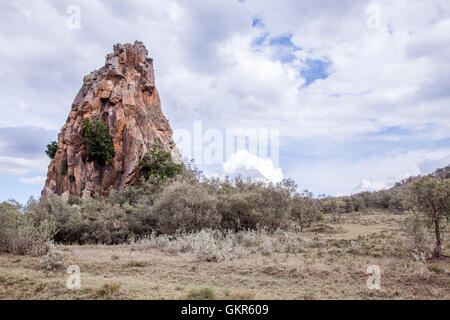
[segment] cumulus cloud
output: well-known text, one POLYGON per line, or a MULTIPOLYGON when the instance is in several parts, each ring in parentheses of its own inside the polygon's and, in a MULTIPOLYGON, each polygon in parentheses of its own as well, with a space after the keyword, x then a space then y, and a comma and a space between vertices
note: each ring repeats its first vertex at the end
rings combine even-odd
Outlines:
POLYGON ((361 185, 358 185, 355 191, 377 191, 379 190, 388 188, 389 186, 386 182, 380 181, 371 181, 364 179, 363 179, 360 184, 361 185))
MULTIPOLYGON (((283 137, 305 138, 326 137, 331 139, 346 140, 362 134, 373 133, 395 126, 414 129, 431 124, 436 129, 449 132, 449 98, 442 94, 448 91, 450 81, 446 75, 450 69, 447 63, 439 63, 431 50, 417 50, 426 46, 423 40, 429 34, 434 34, 433 39, 444 39, 443 29, 450 34, 450 29, 445 22, 449 17, 449 5, 441 1, 422 3, 413 7, 404 2, 379 1, 381 25, 379 30, 368 29, 366 9, 370 3, 362 1, 347 1, 338 5, 328 1, 321 1, 317 4, 299 1, 293 2, 273 8, 273 4, 249 1, 243 4, 264 21, 263 27, 255 28, 245 33, 236 32, 225 39, 217 46, 216 63, 224 67, 218 74, 213 69, 207 76, 195 72, 188 66, 184 66, 175 77, 168 77, 170 88, 183 91, 171 98, 173 104, 185 107, 190 111, 207 116, 223 126, 246 126, 281 127, 283 137), (321 61, 329 63, 328 77, 319 78, 307 87, 303 86, 307 80, 302 74, 307 66, 307 61, 321 61), (274 41, 282 35, 300 50, 291 51, 292 59, 277 59, 277 52, 287 44, 274 41), (407 54, 410 49, 416 54, 407 54), (258 41, 262 37, 267 40, 258 41)), ((163 83, 163 96, 170 94, 163 83)), ((429 134, 430 139, 437 138, 429 134)))
POLYGON ((346 139, 362 133, 376 132, 390 126, 411 127, 428 124, 448 130, 450 73, 446 52, 450 51, 450 5, 445 1, 436 0, 411 4, 403 1, 376 1, 380 10, 380 29, 374 30, 367 27, 367 9, 371 1, 298 1, 275 3, 255 1, 235 2, 128 1, 125 7, 118 1, 77 1, 81 9, 81 30, 71 30, 66 27, 68 1, 1 3, 2 48, 0 58, 8 62, 0 79, 6 117, 2 117, 0 125, 26 125, 41 123, 51 129, 59 129, 84 75, 103 64, 103 58, 115 42, 143 40, 155 62, 157 80, 165 111, 176 124, 188 118, 206 118, 219 127, 254 125, 281 128, 283 136, 306 137, 325 136, 334 139, 346 139), (329 64, 327 77, 318 78, 307 87, 305 75, 311 67, 311 60, 329 64), (254 17, 262 22, 252 27, 254 17), (241 117, 234 117, 238 110, 241 117))
MULTIPOLYGON (((185 128, 188 121, 204 120, 208 127, 223 129, 248 127, 280 129, 280 146, 293 142, 293 148, 279 153, 283 171, 323 192, 341 193, 350 192, 364 185, 376 186, 406 174, 421 173, 418 163, 427 159, 444 158, 447 154, 435 155, 450 144, 450 65, 448 61, 450 49, 450 3, 446 0, 414 1, 363 0, 279 1, 227 1, 131 0, 126 2, 115 0, 80 0, 75 3, 81 8, 81 30, 67 29, 67 8, 73 0, 0 2, 0 58, 3 62, 0 78, 0 111, 0 171, 21 174, 37 169, 41 172, 46 170, 47 161, 35 158, 44 144, 65 123, 72 101, 82 84, 83 76, 103 65, 105 56, 116 42, 144 41, 155 64, 156 84, 161 96, 163 109, 173 128, 185 128), (374 151, 365 151, 365 161, 358 158, 361 149, 347 149, 352 155, 316 153, 314 160, 301 158, 296 144, 321 140, 350 144, 357 139, 374 145, 374 151), (368 28, 367 7, 373 3, 379 8, 379 28, 368 28), (10 127, 19 127, 26 128, 28 136, 10 127), (421 154, 416 157, 404 159, 399 155, 421 154), (388 134, 381 134, 390 128, 400 128, 388 134), (37 141, 26 141, 35 132, 37 141), (297 159, 287 166, 287 157, 297 159), (52 130, 46 133, 36 127, 52 130)), ((431 167, 441 162, 426 162, 423 167, 431 167)))
POLYGON ((27 178, 19 178, 19 181, 26 184, 37 185, 42 185, 45 183, 46 179, 46 177, 42 176, 35 176, 37 177, 27 178))
POLYGON ((0 156, 0 174, 14 175, 21 176, 31 172, 45 172, 47 168, 49 162, 48 158, 42 157, 35 159, 30 159, 18 158, 14 157, 0 156))
POLYGON ((229 159, 223 163, 222 169, 225 175, 236 175, 240 174, 247 177, 252 177, 257 179, 262 178, 266 179, 274 183, 281 182, 283 178, 283 174, 281 168, 275 168, 272 161, 269 159, 263 159, 255 155, 250 153, 246 150, 240 150, 230 155, 229 159))
POLYGON ((46 146, 50 141, 57 140, 57 135, 56 131, 47 130, 43 128, 32 126, 21 126, 17 127, 8 127, 0 128, 0 174, 21 175, 32 172, 45 172, 50 159, 45 154, 46 146))
POLYGON ((39 157, 43 155, 47 145, 50 141, 57 140, 57 132, 34 126, 21 126, 17 127, 8 127, 0 128, 0 155, 12 157, 11 156, 31 158, 39 157))

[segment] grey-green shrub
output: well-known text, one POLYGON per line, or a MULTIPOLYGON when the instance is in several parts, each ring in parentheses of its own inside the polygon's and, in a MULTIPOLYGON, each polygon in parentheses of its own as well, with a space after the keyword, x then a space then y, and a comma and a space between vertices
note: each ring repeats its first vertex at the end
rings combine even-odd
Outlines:
POLYGON ((28 215, 22 213, 16 205, 4 202, 0 204, 0 252, 4 252, 22 255, 28 254, 37 256, 46 254, 48 250, 48 240, 53 236, 54 230, 54 226, 46 221, 37 227, 34 226, 32 218, 28 215))
POLYGON ((182 179, 178 179, 164 188, 154 203, 151 209, 152 214, 157 224, 157 231, 161 233, 173 234, 178 230, 183 230, 184 232, 197 231, 206 228, 215 228, 219 226, 220 222, 220 216, 217 211, 217 199, 202 184, 182 179))
POLYGON ((291 211, 291 215, 296 222, 297 222, 302 232, 305 228, 310 226, 314 222, 319 220, 321 213, 319 207, 317 203, 313 197, 312 193, 308 192, 309 191, 305 191, 300 195, 294 195, 292 207, 291 211))
POLYGON ((157 178, 142 179, 137 186, 122 188, 111 193, 108 199, 96 197, 87 201, 72 197, 68 203, 55 195, 49 195, 39 201, 31 200, 24 209, 31 218, 35 228, 46 222, 54 223, 57 231, 52 239, 58 243, 92 243, 115 244, 127 242, 133 238, 138 239, 155 234, 174 234, 178 232, 189 233, 207 228, 232 231, 266 229, 270 232, 280 229, 287 229, 293 222, 305 228, 321 217, 317 200, 310 194, 299 194, 295 189, 295 185, 292 180, 286 180, 281 183, 274 184, 238 177, 233 180, 206 179, 200 172, 186 169, 175 177, 162 180, 157 178))
POLYGON ((41 268, 49 271, 52 270, 60 268, 63 264, 64 263, 62 251, 58 250, 53 243, 49 242, 48 247, 48 251, 45 255, 44 254, 39 262, 40 269, 41 268))
POLYGON ((259 182, 254 182, 250 180, 244 180, 238 176, 232 184, 230 181, 223 182, 218 190, 218 211, 222 220, 221 225, 222 229, 242 230, 262 228, 267 228, 270 230, 274 230, 287 227, 290 223, 289 216, 291 201, 290 193, 281 183, 276 185, 259 182))

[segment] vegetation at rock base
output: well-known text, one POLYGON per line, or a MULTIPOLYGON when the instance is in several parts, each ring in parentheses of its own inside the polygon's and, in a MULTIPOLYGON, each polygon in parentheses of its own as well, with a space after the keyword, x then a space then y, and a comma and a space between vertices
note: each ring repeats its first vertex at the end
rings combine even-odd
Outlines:
POLYGON ((114 147, 111 135, 110 136, 107 124, 97 119, 92 120, 88 119, 83 120, 84 130, 82 138, 82 142, 86 147, 86 154, 89 161, 94 161, 100 165, 104 165, 108 162, 112 161, 114 157, 114 147))
POLYGON ((173 178, 182 171, 182 165, 171 162, 171 158, 170 153, 160 150, 158 143, 155 143, 150 151, 146 153, 139 163, 141 172, 146 179, 150 177, 154 177, 158 179, 173 178))
MULTIPOLYGON (((0 203, 0 252, 5 252, 20 255, 25 255, 40 256, 46 254, 49 250, 49 244, 55 232, 55 225, 48 221, 42 221, 36 226, 30 214, 25 214, 24 209, 22 206, 14 201, 6 202, 0 203)), ((27 205, 27 211, 29 208, 27 205)))
POLYGON ((315 197, 308 191, 298 191, 294 182, 288 179, 276 185, 239 177, 223 180, 206 178, 197 170, 186 165, 180 174, 162 180, 154 176, 142 180, 141 185, 113 191, 108 198, 81 199, 72 196, 67 203, 54 194, 37 201, 32 198, 25 206, 13 201, 0 203, 0 251, 6 253, 0 256, 0 297, 23 297, 42 298, 57 297, 89 299, 106 298, 253 299, 373 298, 386 299, 448 298, 449 249, 447 223, 448 218, 447 195, 449 181, 444 172, 423 177, 412 177, 390 189, 342 197, 315 197), (79 291, 57 290, 67 275, 62 271, 70 264, 80 265, 83 271, 83 289, 79 291), (379 265, 382 269, 382 288, 373 292, 365 288, 367 265, 379 265), (435 258, 436 238, 434 220, 439 216, 440 258, 435 258), (213 293, 200 291, 206 282, 213 293), (167 273, 177 281, 167 282, 167 273), (52 271, 51 275, 43 276, 42 271, 52 271))
POLYGON ((50 157, 48 158, 54 159, 56 153, 58 149, 58 143, 56 141, 52 141, 51 143, 47 145, 47 150, 44 152, 50 157))
MULTIPOLYGON (((115 244, 127 242, 133 238, 142 238, 154 234, 169 234, 198 232, 204 229, 214 229, 223 231, 260 230, 271 231, 297 229, 302 232, 309 229, 329 215, 331 221, 338 224, 351 212, 364 212, 372 208, 385 210, 386 206, 395 212, 422 214, 429 231, 435 232, 436 244, 434 255, 439 257, 439 248, 442 243, 443 231, 448 222, 449 206, 449 180, 435 175, 415 178, 390 190, 362 193, 356 195, 343 197, 315 197, 308 191, 298 192, 294 180, 288 179, 276 184, 237 177, 232 180, 228 179, 222 180, 203 176, 201 172, 188 166, 182 169, 178 168, 181 172, 173 177, 166 176, 164 165, 170 164, 167 157, 154 148, 152 153, 157 161, 151 162, 148 167, 155 168, 154 174, 149 174, 147 179, 142 179, 139 186, 127 187, 112 191, 108 198, 95 197, 89 200, 82 200, 72 195, 67 203, 57 196, 51 195, 38 201, 32 200, 23 208, 26 218, 38 227, 43 223, 52 223, 57 231, 53 236, 53 240, 62 243, 92 243, 115 244), (402 199, 399 204, 395 197, 402 199)), ((4 205, 12 210, 8 203, 4 205)), ((413 226, 411 230, 420 230, 413 226)))

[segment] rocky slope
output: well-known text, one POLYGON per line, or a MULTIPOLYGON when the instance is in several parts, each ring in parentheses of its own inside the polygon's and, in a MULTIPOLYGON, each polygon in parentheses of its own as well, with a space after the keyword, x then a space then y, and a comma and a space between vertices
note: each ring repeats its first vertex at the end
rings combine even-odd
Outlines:
POLYGON ((69 194, 88 197, 95 193, 106 197, 111 189, 134 184, 139 180, 139 161, 157 141, 163 150, 171 153, 173 161, 179 162, 180 158, 172 137, 172 131, 167 120, 162 112, 159 94, 155 87, 155 82, 152 59, 148 58, 148 53, 142 42, 137 41, 133 44, 118 44, 114 46, 114 52, 107 55, 105 66, 84 77, 83 84, 73 103, 66 123, 62 128, 58 137, 58 150, 48 169, 47 179, 42 196, 52 192, 68 198, 69 194), (100 165, 93 161, 88 161, 82 139, 84 127, 82 123, 83 119, 98 119, 106 123, 114 145, 114 159, 104 165, 100 165))

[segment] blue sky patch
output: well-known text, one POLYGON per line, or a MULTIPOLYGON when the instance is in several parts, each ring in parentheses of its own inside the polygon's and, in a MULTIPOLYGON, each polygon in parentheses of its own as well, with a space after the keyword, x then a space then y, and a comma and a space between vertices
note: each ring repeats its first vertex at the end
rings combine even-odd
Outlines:
POLYGON ((268 33, 263 33, 258 37, 254 39, 252 43, 252 47, 257 47, 262 46, 268 37, 268 33))
POLYGON ((307 58, 305 62, 305 63, 307 67, 300 72, 302 77, 304 77, 306 80, 305 86, 307 86, 314 82, 315 80, 320 79, 326 79, 329 75, 327 71, 328 67, 329 67, 330 63, 325 61, 312 59, 307 58))
MULTIPOLYGON (((301 48, 293 44, 291 40, 292 34, 283 35, 275 37, 269 37, 269 33, 262 33, 259 37, 255 38, 252 43, 252 47, 254 47, 257 51, 261 47, 271 47, 275 49, 273 55, 273 59, 277 60, 283 63, 290 63, 297 59, 295 52, 301 50, 301 48)), ((254 25, 256 23, 257 25, 262 23, 261 20, 253 21, 254 25)))
POLYGON ((269 45, 274 46, 281 46, 288 47, 295 51, 300 50, 301 50, 301 48, 294 45, 291 39, 292 38, 292 34, 286 34, 288 35, 284 35, 276 37, 270 39, 269 45))
POLYGON ((257 28, 265 27, 264 26, 264 24, 261 18, 259 17, 255 17, 252 21, 252 27, 257 28))

